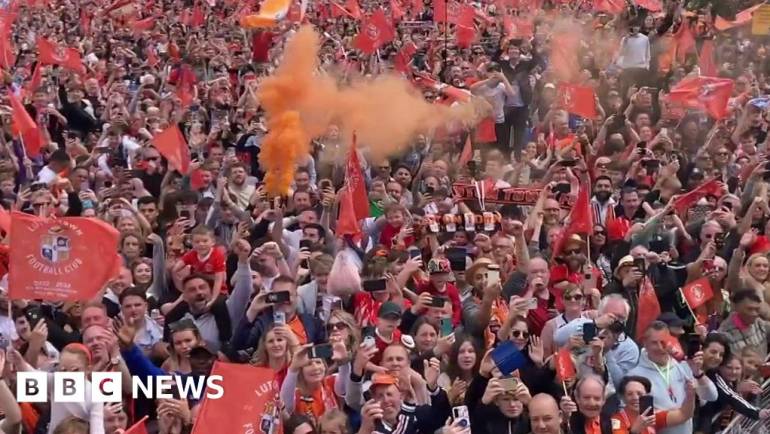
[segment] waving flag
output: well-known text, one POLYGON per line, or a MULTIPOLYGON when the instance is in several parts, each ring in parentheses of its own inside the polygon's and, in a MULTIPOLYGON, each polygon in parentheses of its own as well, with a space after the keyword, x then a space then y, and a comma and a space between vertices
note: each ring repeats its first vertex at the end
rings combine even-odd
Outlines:
POLYGON ((699 77, 687 77, 672 88, 668 96, 669 102, 681 103, 688 108, 700 109, 704 110, 711 116, 716 119, 724 119, 728 114, 728 101, 732 95, 734 84, 733 80, 713 77, 697 76, 699 77))
POLYGON ((154 136, 151 143, 169 162, 173 168, 183 174, 189 173, 190 158, 189 149, 186 140, 177 126, 173 125, 162 132, 154 136))
POLYGON ((474 21, 475 10, 472 6, 463 4, 461 5, 457 19, 456 28, 456 38, 458 46, 462 48, 467 48, 471 46, 477 38, 477 34, 474 21))
POLYGON ((699 61, 700 75, 707 76, 716 76, 718 72, 717 66, 714 60, 714 43, 713 39, 707 39, 703 42, 699 56, 699 61))
POLYGON ((635 0, 638 7, 645 9, 651 12, 658 12, 662 10, 662 4, 660 0, 635 0))
POLYGON ((558 91, 561 101, 561 105, 570 113, 589 119, 596 119, 597 115, 597 110, 594 89, 588 86, 565 84, 560 84, 558 91))
POLYGON ((708 278, 707 277, 703 277, 685 285, 682 289, 682 293, 683 297, 692 310, 694 310, 703 305, 714 297, 713 289, 708 278))
POLYGON ((240 23, 241 26, 248 29, 253 28, 259 28, 274 27, 284 19, 287 15, 291 4, 291 0, 266 0, 261 3, 259 13, 242 17, 241 16, 240 23))
POLYGON ((708 195, 721 196, 724 190, 724 185, 716 179, 713 179, 684 194, 679 196, 674 200, 673 207, 678 214, 682 214, 702 198, 708 195))
POLYGON ((41 63, 45 64, 58 65, 62 67, 76 72, 82 74, 86 72, 85 66, 84 66, 79 52, 72 48, 62 47, 42 37, 37 37, 38 59, 41 63))
POLYGON ((367 191, 358 156, 356 135, 354 133, 346 169, 346 183, 347 187, 351 193, 352 202, 354 206, 356 220, 361 220, 369 216, 369 205, 367 191))
POLYGON ((358 0, 346 0, 345 6, 351 17, 359 21, 362 17, 362 13, 359 5, 358 0))
POLYGON ((434 8, 434 13, 433 18, 434 22, 439 23, 458 24, 461 14, 461 10, 463 5, 455 0, 439 0, 433 2, 434 8))
POLYGON ((10 259, 9 294, 10 299, 36 299, 60 301, 67 300, 87 300, 93 298, 114 275, 116 261, 105 261, 105 258, 115 258, 119 235, 116 229, 97 219, 78 217, 52 218, 43 218, 23 213, 13 212, 11 218, 10 244, 13 248, 10 259))
POLYGON ((595 0, 594 5, 594 10, 604 12, 615 15, 622 13, 625 9, 625 0, 595 0))
POLYGON ((566 347, 562 347, 554 356, 555 358, 556 372, 558 380, 565 382, 574 379, 577 374, 576 368, 570 350, 566 347))
POLYGON ((16 134, 20 136, 27 154, 33 157, 38 156, 43 142, 39 128, 17 96, 9 91, 8 96, 12 110, 12 116, 13 126, 16 134))
POLYGON ((365 53, 372 54, 383 45, 393 40, 395 36, 395 31, 392 25, 388 20, 383 10, 379 9, 370 16, 362 20, 359 33, 354 40, 354 46, 365 53))
POLYGON ((656 320, 660 316, 661 312, 660 304, 651 281, 648 277, 644 277, 640 286, 637 309, 637 321, 635 331, 637 337, 641 337, 652 322, 656 320))

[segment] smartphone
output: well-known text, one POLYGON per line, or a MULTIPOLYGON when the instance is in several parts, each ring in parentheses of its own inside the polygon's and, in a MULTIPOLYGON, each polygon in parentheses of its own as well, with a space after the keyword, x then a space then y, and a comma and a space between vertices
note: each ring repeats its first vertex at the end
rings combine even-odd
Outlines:
POLYGON ((646 150, 647 146, 647 143, 644 141, 640 141, 636 146, 637 150, 646 150))
POLYGON ((649 160, 645 160, 643 164, 645 168, 651 171, 655 171, 659 170, 660 166, 660 161, 656 159, 647 159, 649 160))
POLYGON ((487 279, 487 285, 490 286, 500 283, 500 269, 499 265, 493 264, 489 264, 487 267, 487 271, 486 275, 487 279))
POLYGON ((714 242, 717 248, 720 249, 724 246, 725 237, 725 233, 718 233, 714 234, 714 242))
POLYGON ((305 239, 301 239, 299 242, 299 246, 300 250, 304 249, 309 250, 311 246, 312 242, 309 240, 305 239))
POLYGON ((652 409, 650 413, 654 413, 653 395, 644 395, 639 398, 639 408, 640 414, 641 414, 645 413, 648 409, 652 409))
POLYGON ((447 250, 446 255, 450 263, 450 267, 452 271, 465 271, 466 267, 466 262, 467 250, 462 247, 453 247, 448 249, 447 250))
POLYGON ((591 342, 596 336, 597 332, 597 328, 595 322, 588 322, 583 324, 582 329, 583 340, 587 344, 591 342))
POLYGON ((569 194, 571 190, 571 185, 568 183, 557 183, 553 189, 552 190, 556 195, 563 194, 569 194))
POLYGON ((186 209, 183 209, 179 211, 179 217, 185 219, 190 220, 192 216, 190 210, 186 209))
POLYGON ((518 385, 518 379, 515 377, 507 377, 503 378, 500 378, 499 381, 500 384, 506 392, 514 391, 517 389, 518 385))
POLYGON ((657 253, 667 252, 669 249, 669 244, 667 240, 661 239, 654 239, 650 241, 650 251, 657 253))
POLYGON ((447 302, 448 300, 447 298, 440 296, 431 296, 431 302, 429 306, 431 307, 438 308, 443 308, 447 302))
POLYGON ((31 330, 39 323, 38 322, 43 319, 43 315, 41 309, 37 306, 31 306, 24 310, 24 314, 29 324, 31 330))
POLYGON ((645 274, 646 272, 646 266, 645 259, 643 258, 634 258, 633 265, 640 273, 645 274))
POLYGON ((461 428, 469 428, 470 426, 469 412, 467 406, 456 406, 458 407, 453 407, 452 412, 453 421, 459 421, 458 424, 461 428))
POLYGON ((273 314, 273 320, 274 324, 281 325, 282 325, 286 324, 285 313, 283 312, 278 311, 274 311, 273 314))
POLYGON ((440 331, 441 337, 443 337, 451 335, 454 331, 454 329, 451 318, 442 318, 440 321, 440 331))
POLYGON ((421 251, 417 249, 411 249, 410 251, 409 249, 409 254, 410 258, 420 258, 422 255, 421 251))
POLYGON ((371 292, 382 291, 386 290, 386 279, 374 279, 372 280, 367 280, 363 281, 363 290, 367 292, 371 292))
POLYGON ((105 181, 104 182, 104 187, 107 188, 111 188, 113 185, 112 181, 107 180, 105 181))
POLYGON ((279 291, 277 292, 271 292, 267 294, 266 299, 267 303, 279 304, 286 303, 290 301, 290 291, 279 291))
POLYGON ((362 344, 366 347, 370 347, 376 344, 375 335, 375 327, 369 326, 362 329, 362 333, 363 339, 362 344))
POLYGON ((533 297, 528 299, 527 300, 527 310, 533 310, 537 309, 538 305, 538 301, 537 298, 533 297))
POLYGON ((321 345, 316 345, 311 348, 310 354, 310 358, 314 359, 318 358, 327 360, 332 358, 332 348, 331 344, 319 344, 321 345))
POLYGON ((575 167, 577 163, 577 161, 573 159, 566 159, 558 162, 559 165, 563 167, 575 167))
POLYGON ((108 153, 110 152, 110 148, 107 146, 99 146, 101 147, 96 147, 94 148, 95 152, 102 154, 108 153))
POLYGON ((429 195, 433 195, 435 193, 435 189, 432 187, 429 186, 425 188, 425 193, 429 195))
POLYGON ((686 339, 685 354, 688 359, 692 359, 695 355, 695 354, 701 350, 701 342, 700 337, 696 334, 689 334, 686 339))

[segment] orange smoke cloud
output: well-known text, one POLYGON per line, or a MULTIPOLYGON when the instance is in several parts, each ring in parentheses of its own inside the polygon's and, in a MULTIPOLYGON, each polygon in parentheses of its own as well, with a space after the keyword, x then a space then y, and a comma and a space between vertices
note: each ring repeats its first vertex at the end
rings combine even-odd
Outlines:
POLYGON ((309 138, 322 136, 332 124, 338 125, 345 138, 356 131, 359 141, 376 157, 395 154, 406 148, 418 134, 431 132, 447 124, 474 125, 488 112, 487 103, 475 98, 469 103, 451 107, 429 103, 408 81, 393 75, 354 79, 351 84, 341 85, 336 77, 318 70, 319 36, 308 26, 304 26, 287 42, 281 63, 273 75, 265 79, 260 87, 259 98, 267 114, 269 132, 260 154, 260 162, 273 176, 266 180, 266 188, 269 194, 287 194, 297 160, 307 154, 309 138), (296 123, 284 114, 296 110, 300 121, 296 123))

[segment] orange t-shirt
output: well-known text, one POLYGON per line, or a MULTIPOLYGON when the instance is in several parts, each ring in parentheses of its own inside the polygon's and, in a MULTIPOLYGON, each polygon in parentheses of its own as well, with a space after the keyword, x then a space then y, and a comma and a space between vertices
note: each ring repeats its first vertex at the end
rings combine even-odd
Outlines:
MULTIPOLYGON (((632 423, 624 409, 611 417, 612 434, 629 434, 632 423)), ((668 411, 660 411, 655 413, 655 427, 649 427, 642 434, 655 434, 656 430, 664 428, 667 426, 667 419, 668 411)))
POLYGON ((305 415, 316 421, 327 411, 338 408, 338 403, 334 391, 335 375, 330 375, 323 380, 320 386, 315 389, 311 396, 302 396, 298 389, 295 391, 295 413, 305 415))
POLYGON ((599 418, 595 418, 585 423, 585 433, 588 434, 601 434, 601 427, 600 423, 599 418))
POLYGON ((287 324, 292 331, 298 339, 300 345, 304 345, 308 343, 308 339, 307 334, 304 328, 304 326, 299 318, 296 314, 293 319, 289 320, 287 324))

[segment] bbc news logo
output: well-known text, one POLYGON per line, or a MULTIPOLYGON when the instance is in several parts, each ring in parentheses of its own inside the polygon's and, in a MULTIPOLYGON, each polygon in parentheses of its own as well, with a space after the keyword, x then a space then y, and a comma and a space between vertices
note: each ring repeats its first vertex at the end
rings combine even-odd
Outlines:
MULTIPOLYGON (((44 372, 18 372, 16 389, 18 402, 29 402, 36 403, 47 402, 52 398, 52 402, 86 402, 86 390, 90 388, 91 402, 113 403, 122 401, 123 391, 123 380, 120 372, 92 372, 89 384, 83 372, 56 372, 51 374, 44 372), (54 377, 49 382, 49 376, 54 377)), ((143 398, 152 399, 163 399, 182 398, 200 400, 204 397, 208 399, 221 399, 225 393, 222 385, 223 379, 221 375, 201 376, 185 376, 164 375, 147 377, 131 376, 131 390, 133 399, 143 398)))

